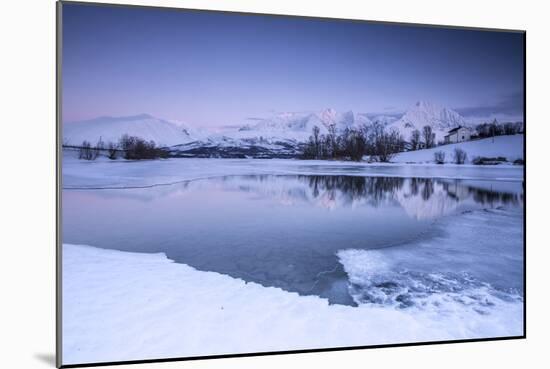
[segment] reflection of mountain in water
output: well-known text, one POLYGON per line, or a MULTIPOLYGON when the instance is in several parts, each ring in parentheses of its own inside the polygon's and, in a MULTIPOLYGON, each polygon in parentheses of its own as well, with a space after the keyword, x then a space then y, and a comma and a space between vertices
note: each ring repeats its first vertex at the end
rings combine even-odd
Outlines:
MULTIPOLYGON (((521 182, 480 181, 424 178, 374 177, 331 175, 239 175, 188 181, 176 184, 145 189, 121 190, 114 195, 150 201, 160 197, 202 189, 216 189, 223 191, 248 193, 255 197, 268 199, 285 206, 311 205, 330 210, 347 207, 354 208, 363 206, 376 208, 383 206, 401 206, 409 216, 418 220, 435 218, 456 212, 480 208, 493 208, 510 205, 523 206, 523 190, 521 182)), ((104 196, 113 196, 112 192, 99 192, 104 196)))
POLYGON ((432 219, 449 214, 462 208, 466 210, 472 208, 487 207, 491 208, 509 205, 520 206, 524 203, 521 183, 507 183, 506 192, 490 189, 476 183, 470 183, 466 180, 456 180, 420 178, 339 176, 296 176, 252 175, 250 176, 225 177, 221 180, 225 189, 235 189, 274 199, 282 204, 293 205, 304 202, 328 209, 343 207, 394 205, 402 207, 409 216, 418 219, 432 219))
POLYGON ((247 176, 231 176, 221 178, 218 182, 222 189, 232 191, 245 191, 266 198, 271 198, 280 204, 292 206, 304 203, 327 209, 333 209, 343 207, 349 207, 366 206, 377 207, 383 204, 394 204, 394 193, 400 189, 405 181, 403 178, 342 176, 310 175, 251 175, 247 176))

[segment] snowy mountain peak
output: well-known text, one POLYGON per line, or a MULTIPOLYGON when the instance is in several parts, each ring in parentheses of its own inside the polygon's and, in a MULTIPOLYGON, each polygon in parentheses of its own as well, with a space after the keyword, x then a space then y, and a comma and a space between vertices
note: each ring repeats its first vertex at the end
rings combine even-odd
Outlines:
POLYGON ((126 116, 101 116, 97 118, 94 118, 89 120, 76 122, 71 122, 71 124, 75 123, 90 122, 94 121, 99 122, 99 121, 104 122, 108 122, 108 121, 112 122, 121 121, 137 121, 151 119, 155 119, 154 117, 149 114, 143 113, 134 115, 126 116))
POLYGON ((125 117, 128 118, 133 118, 137 120, 142 119, 156 119, 151 115, 146 113, 142 113, 137 115, 136 115, 132 117, 125 117))
POLYGON ((334 125, 337 131, 342 131, 348 128, 353 128, 358 129, 371 123, 368 117, 363 114, 357 114, 352 111, 348 111, 343 113, 338 113, 334 108, 327 108, 321 111, 310 113, 280 113, 270 118, 261 119, 254 124, 247 124, 237 130, 239 131, 232 133, 227 133, 233 138, 248 138, 260 137, 272 141, 283 140, 306 141, 312 133, 314 127, 318 127, 321 134, 327 134, 330 126, 334 125))
POLYGON ((326 124, 326 125, 331 124, 335 122, 337 117, 337 113, 334 109, 330 108, 328 108, 319 113, 319 117, 321 118, 322 122, 326 124))
POLYGON ((417 108, 422 109, 429 109, 435 107, 435 104, 431 103, 432 102, 422 101, 417 101, 415 105, 417 108))
POLYGON ((429 125, 435 124, 441 127, 448 128, 452 128, 459 125, 465 125, 466 123, 463 117, 454 110, 441 106, 431 102, 420 101, 416 103, 414 108, 407 111, 402 119, 409 120, 412 124, 421 123, 419 124, 425 123, 429 125))
POLYGON ((446 133, 451 129, 460 126, 467 126, 468 124, 462 116, 453 110, 436 104, 431 102, 423 101, 419 101, 398 120, 388 125, 388 127, 398 130, 403 136, 405 140, 409 140, 412 131, 416 129, 421 131, 424 126, 430 126, 436 135, 436 140, 441 140, 446 133))

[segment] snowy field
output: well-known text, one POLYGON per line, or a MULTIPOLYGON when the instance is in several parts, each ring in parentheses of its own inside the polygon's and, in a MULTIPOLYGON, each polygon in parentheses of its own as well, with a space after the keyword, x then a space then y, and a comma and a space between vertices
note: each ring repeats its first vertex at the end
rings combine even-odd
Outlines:
POLYGON ((512 162, 517 159, 524 159, 524 147, 523 143, 524 137, 523 133, 517 135, 499 136, 492 138, 487 138, 473 141, 469 141, 456 144, 445 145, 429 149, 400 153, 391 160, 396 163, 434 163, 434 153, 442 150, 445 154, 445 162, 450 164, 453 160, 453 155, 455 148, 459 147, 467 153, 467 163, 476 157, 503 157, 512 162))

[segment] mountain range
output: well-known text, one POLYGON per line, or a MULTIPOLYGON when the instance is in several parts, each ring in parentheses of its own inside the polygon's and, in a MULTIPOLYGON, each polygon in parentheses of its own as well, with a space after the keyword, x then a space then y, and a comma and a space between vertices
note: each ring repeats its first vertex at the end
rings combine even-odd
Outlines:
POLYGON ((359 128, 370 125, 375 122, 385 125, 387 129, 396 130, 408 141, 413 130, 420 129, 429 124, 436 136, 436 141, 442 140, 447 131, 458 126, 468 126, 468 122, 454 110, 431 103, 420 101, 401 116, 385 115, 369 115, 351 111, 340 113, 330 108, 318 112, 308 113, 289 112, 276 114, 268 118, 256 119, 250 123, 216 132, 198 129, 188 125, 157 118, 147 114, 124 117, 102 117, 94 119, 63 124, 63 144, 78 146, 85 140, 93 144, 99 141, 116 143, 123 134, 141 137, 146 140, 153 140, 158 146, 169 147, 174 152, 182 156, 205 156, 238 157, 242 156, 265 157, 286 157, 295 155, 301 145, 307 141, 315 126, 319 127, 321 135, 329 132, 329 127, 333 125, 337 132, 341 133, 347 128, 359 128))

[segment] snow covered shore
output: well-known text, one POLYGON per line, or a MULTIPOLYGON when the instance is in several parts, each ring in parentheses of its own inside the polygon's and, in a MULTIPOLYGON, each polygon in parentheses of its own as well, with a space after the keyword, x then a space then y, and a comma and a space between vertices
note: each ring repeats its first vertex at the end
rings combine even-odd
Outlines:
POLYGON ((187 265, 174 263, 162 254, 138 254, 67 244, 63 245, 63 364, 77 363, 272 351, 315 348, 521 335, 523 330, 523 306, 521 294, 494 288, 486 282, 458 272, 462 266, 470 264, 472 259, 485 260, 487 265, 476 265, 479 270, 491 270, 491 265, 512 262, 519 266, 514 273, 521 273, 521 228, 517 221, 519 213, 481 212, 459 216, 457 225, 446 224, 447 233, 438 238, 384 250, 342 250, 338 255, 350 279, 350 293, 360 305, 356 307, 328 304, 327 300, 314 296, 304 296, 230 277, 219 273, 199 271, 187 265), (476 229, 478 247, 474 248, 463 228, 476 229), (452 258, 457 271, 441 269, 447 258, 452 258), (494 226, 501 230, 503 225, 511 226, 499 237, 495 237, 494 226), (403 289, 410 293, 401 299, 403 289), (504 257, 488 258, 499 253, 504 257), (457 231, 465 235, 457 238, 457 231), (486 255, 483 259, 473 254, 486 255))
MULTIPOLYGON (((337 161, 281 159, 222 159, 180 158, 144 161, 109 160, 103 157, 95 161, 79 160, 70 152, 63 156, 63 188, 128 188, 157 186, 199 179, 233 175, 260 175, 264 174, 287 175, 331 175, 434 178, 504 181, 523 181, 523 167, 510 165, 495 166, 416 164, 395 163, 375 164, 337 161)), ((432 154, 427 160, 433 160, 432 154)), ((410 154, 422 153, 418 151, 410 154)))

